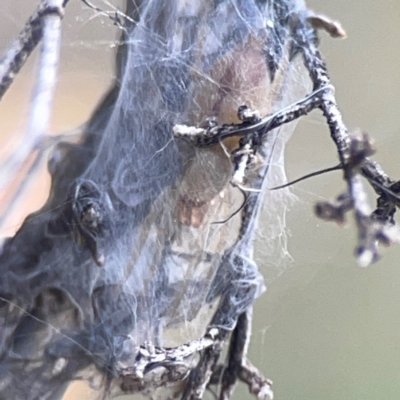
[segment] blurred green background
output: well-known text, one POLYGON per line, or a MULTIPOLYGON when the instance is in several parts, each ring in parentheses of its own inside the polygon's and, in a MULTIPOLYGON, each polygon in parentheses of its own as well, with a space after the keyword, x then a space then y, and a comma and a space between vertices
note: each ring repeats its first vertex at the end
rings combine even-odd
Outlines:
MULTIPOLYGON (((357 266, 353 257, 356 233, 351 219, 344 228, 317 220, 313 214, 313 205, 317 200, 333 198, 345 189, 340 173, 336 172, 297 184, 293 189, 298 198, 287 216, 287 226, 290 232, 288 248, 293 260, 271 273, 275 263, 263 249, 262 229, 258 243, 260 267, 268 275, 280 275, 269 282, 268 291, 256 302, 253 333, 249 357, 274 382, 275 398, 279 400, 394 400, 400 397, 400 246, 395 246, 382 252, 383 258, 373 266, 363 269, 357 266)), ((322 51, 326 59, 345 121, 350 129, 361 127, 373 137, 378 151, 375 158, 393 178, 400 178, 400 111, 400 67, 400 2, 396 0, 381 2, 370 0, 315 0, 307 2, 310 7, 341 21, 348 34, 347 40, 333 40, 322 32, 322 51)), ((111 59, 114 43, 110 41, 110 23, 90 10, 84 9, 79 1, 72 0, 66 14, 61 70, 52 129, 56 132, 70 129, 84 122, 109 82, 111 74, 111 59)), ((289 179, 294 179, 302 175, 337 163, 336 152, 323 119, 316 112, 300 122, 287 148, 286 162, 289 179)), ((23 127, 29 105, 34 63, 31 59, 0 105, 1 144, 11 135, 17 138, 23 127)), ((16 36, 24 21, 37 3, 30 0, 2 0, 0 6, 0 50, 16 36)), ((11 234, 24 214, 37 208, 46 197, 47 181, 43 176, 35 182, 34 194, 18 206, 16 212, 6 224, 4 234, 11 234)), ((250 399, 247 389, 239 385, 235 399, 250 399)), ((90 399, 81 389, 70 393, 70 399, 90 399)))

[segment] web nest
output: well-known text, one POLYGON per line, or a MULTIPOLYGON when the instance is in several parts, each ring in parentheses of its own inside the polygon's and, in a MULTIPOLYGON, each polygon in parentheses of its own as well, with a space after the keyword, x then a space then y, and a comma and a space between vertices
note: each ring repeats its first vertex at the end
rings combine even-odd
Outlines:
MULTIPOLYGON (((0 258, 1 331, 0 397, 10 399, 53 399, 62 394, 66 384, 75 379, 85 379, 106 398, 128 393, 141 393, 152 398, 201 399, 206 389, 215 386, 220 399, 229 399, 238 380, 245 382, 257 398, 273 399, 272 382, 262 377, 246 356, 251 327, 251 305, 264 289, 263 279, 253 259, 253 244, 260 211, 267 189, 275 183, 273 176, 281 164, 281 153, 296 120, 316 109, 323 112, 339 157, 346 189, 335 201, 316 204, 317 216, 341 223, 350 210, 354 215, 358 234, 357 261, 365 266, 378 259, 377 243, 389 244, 398 238, 393 217, 399 202, 400 184, 388 177, 378 165, 368 158, 374 151, 368 135, 349 136, 336 103, 334 91, 318 48, 317 29, 323 28, 333 36, 345 35, 338 23, 309 11, 301 0, 176 1, 128 1, 126 11, 105 12, 122 30, 114 85, 92 116, 78 142, 64 141, 57 143, 47 164, 53 181, 49 198, 42 210, 28 217, 14 237, 5 240, 0 258), (360 177, 367 178, 378 196, 377 209, 369 211, 360 177), (312 88, 308 95, 294 83, 307 76, 307 70, 312 88), (221 361, 223 345, 229 342, 226 360, 221 361)), ((1 185, 3 189, 32 152, 36 152, 35 164, 44 156, 49 140, 44 138, 50 116, 58 59, 61 22, 68 0, 43 0, 0 65, 0 95, 4 94, 34 47, 42 41, 39 74, 28 128, 23 144, 2 166, 1 185)))

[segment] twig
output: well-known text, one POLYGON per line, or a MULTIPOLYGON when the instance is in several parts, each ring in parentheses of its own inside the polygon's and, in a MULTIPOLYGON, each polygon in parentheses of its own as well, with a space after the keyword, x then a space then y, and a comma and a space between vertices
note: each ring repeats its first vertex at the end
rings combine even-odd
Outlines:
MULTIPOLYGON (((362 140, 352 140, 344 123, 333 92, 323 91, 322 96, 322 101, 319 107, 327 120, 332 138, 337 148, 339 159, 344 171, 344 178, 347 184, 348 193, 350 197, 358 232, 358 244, 356 250, 356 255, 358 262, 361 266, 367 266, 378 259, 378 252, 377 248, 378 240, 383 238, 388 242, 393 239, 393 234, 388 232, 384 225, 375 223, 370 217, 371 213, 367 200, 367 196, 364 190, 359 173, 361 166, 372 152, 371 143, 365 135, 362 140)), ((330 85, 330 81, 325 64, 320 54, 314 34, 303 22, 299 22, 297 32, 299 43, 303 53, 304 63, 309 72, 315 90, 330 85)))
MULTIPOLYGON (((339 111, 324 61, 320 55, 314 30, 305 19, 300 18, 294 30, 298 48, 302 51, 305 65, 308 70, 314 86, 312 93, 303 99, 281 110, 261 118, 240 118, 242 108, 238 112, 239 118, 243 120, 241 124, 213 125, 206 128, 190 127, 183 125, 176 125, 173 130, 176 137, 183 138, 200 147, 213 145, 231 136, 242 137, 242 143, 234 155, 235 174, 231 182, 236 187, 244 181, 247 166, 251 162, 252 152, 251 137, 257 137, 261 142, 273 129, 307 114, 316 108, 320 108, 327 120, 332 138, 336 145, 349 196, 339 196, 336 204, 328 202, 320 203, 316 206, 317 215, 325 219, 332 219, 340 223, 344 222, 344 213, 353 208, 358 231, 358 245, 356 251, 357 258, 360 265, 366 266, 378 259, 378 240, 388 243, 399 239, 392 229, 388 229, 382 223, 389 222, 393 223, 393 217, 396 207, 400 205, 397 196, 400 191, 400 183, 389 182, 381 168, 367 158, 374 152, 371 143, 364 133, 362 141, 350 136, 339 111), (379 195, 377 210, 372 214, 367 201, 367 197, 363 187, 360 174, 365 175, 379 195), (376 224, 377 219, 382 224, 376 224)), ((243 214, 249 209, 249 213, 253 215, 252 204, 257 204, 256 197, 250 196, 243 214)), ((253 218, 242 217, 243 221, 253 221, 253 218)), ((324 23, 333 23, 329 19, 324 23)))
POLYGON ((314 29, 322 29, 326 31, 331 37, 336 38, 346 38, 347 34, 342 26, 339 21, 333 20, 327 16, 322 14, 318 14, 310 10, 309 9, 307 17, 308 22, 312 25, 314 29))
POLYGON ((88 0, 81 0, 86 6, 95 11, 101 15, 103 15, 110 19, 112 22, 113 20, 114 25, 121 29, 121 30, 126 31, 126 30, 122 23, 120 19, 120 16, 132 23, 135 23, 135 21, 127 15, 121 11, 114 7, 114 12, 106 11, 94 5, 88 0))
POLYGON ((41 4, 30 18, 21 32, 20 32, 19 37, 10 47, 6 52, 0 64, 0 99, 1 99, 9 87, 29 56, 41 39, 42 35, 42 18, 43 4, 41 4))
MULTIPOLYGON (((233 393, 237 380, 241 381, 247 385, 251 394, 253 394, 258 399, 273 400, 272 381, 263 377, 260 373, 257 368, 250 363, 247 358, 247 352, 251 334, 251 324, 252 310, 250 307, 247 311, 239 316, 237 324, 232 334, 228 354, 228 365, 221 364, 216 367, 210 381, 210 385, 221 385, 219 400, 229 400, 233 393)), ((211 391, 211 387, 207 388, 211 391)))
POLYGON ((274 113, 268 115, 255 121, 246 121, 239 124, 221 125, 223 126, 216 125, 205 129, 196 127, 191 127, 184 125, 174 125, 173 132, 176 137, 188 140, 196 146, 200 147, 213 145, 221 141, 230 137, 244 137, 253 134, 258 133, 262 139, 267 133, 280 126, 291 122, 299 118, 308 114, 313 110, 320 107, 322 99, 322 93, 333 91, 333 86, 329 84, 318 88, 313 92, 304 98, 274 113))
POLYGON ((362 174, 369 182, 379 196, 377 200, 377 208, 373 213, 372 217, 384 223, 394 224, 394 215, 397 209, 400 205, 400 181, 395 181, 387 175, 379 164, 368 159, 366 159, 364 164, 361 169, 362 174))
MULTIPOLYGON (((44 0, 34 16, 29 21, 21 36, 27 38, 23 43, 20 36, 20 47, 16 46, 17 52, 13 50, 14 59, 26 59, 40 39, 43 38, 43 42, 39 59, 37 83, 33 93, 32 104, 28 120, 28 125, 21 143, 17 150, 1 165, 0 186, 0 191, 3 190, 11 178, 26 160, 39 143, 48 128, 56 82, 59 57, 61 26, 61 20, 63 16, 63 10, 68 0, 44 0)), ((5 74, 7 82, 7 76, 15 76, 15 71, 19 70, 24 62, 16 63, 8 62, 12 69, 6 67, 5 74)), ((8 87, 12 83, 8 80, 8 87)))
POLYGON ((28 21, 18 37, 6 52, 0 63, 0 99, 1 99, 32 52, 43 37, 43 17, 47 14, 57 13, 62 17, 64 9, 69 0, 51 2, 58 5, 51 4, 48 2, 41 2, 40 6, 35 11, 28 21))
POLYGON ((220 400, 227 400, 231 397, 239 375, 240 370, 246 358, 251 332, 251 320, 252 310, 250 307, 248 310, 239 316, 237 324, 232 334, 232 335, 228 352, 228 363, 223 372, 221 383, 220 400))
MULTIPOLYGON (((234 348, 239 347, 244 356, 247 350, 246 334, 249 323, 249 309, 260 290, 261 282, 257 266, 252 259, 253 255, 255 231, 262 202, 262 191, 258 190, 250 193, 242 211, 242 219, 238 238, 232 249, 225 254, 219 267, 221 273, 217 272, 217 280, 223 283, 217 281, 216 285, 222 285, 212 293, 213 298, 221 294, 221 300, 208 329, 214 329, 211 327, 226 327, 219 330, 219 334, 216 338, 214 346, 210 347, 204 351, 198 365, 191 373, 181 400, 200 400, 215 371, 222 350, 222 346, 233 327, 240 336, 233 334, 231 340, 231 351, 234 352, 234 348)), ((264 159, 263 165, 258 172, 252 183, 256 189, 261 189, 269 168, 269 161, 273 151, 273 145, 264 144, 259 150, 264 159)), ((227 375, 224 390, 224 396, 230 392, 234 384, 227 375)), ((235 373, 230 370, 229 374, 235 373)), ((233 353, 231 357, 236 357, 233 353)))
MULTIPOLYGON (((120 367, 118 373, 122 380, 122 387, 132 386, 132 382, 140 381, 145 377, 143 376, 154 369, 162 366, 167 367, 169 366, 183 364, 186 359, 205 349, 206 349, 214 344, 214 337, 209 334, 198 340, 194 340, 181 346, 174 348, 162 348, 143 345, 139 348, 135 357, 135 365, 124 367, 120 367)), ((189 370, 189 366, 187 366, 186 370, 189 370)))
MULTIPOLYGON (((195 369, 192 370, 189 376, 188 381, 182 396, 181 400, 201 400, 206 389, 209 383, 216 365, 220 356, 224 342, 229 335, 229 331, 225 329, 218 329, 216 335, 213 333, 214 340, 213 345, 205 349, 198 364, 195 369)), ((207 332, 212 332, 217 328, 209 328, 207 332)))
POLYGON ((273 400, 273 393, 271 388, 272 384, 271 380, 263 378, 260 374, 257 368, 255 368, 247 359, 244 364, 241 368, 238 376, 240 380, 248 385, 249 390, 251 394, 255 395, 257 399, 264 399, 273 400))

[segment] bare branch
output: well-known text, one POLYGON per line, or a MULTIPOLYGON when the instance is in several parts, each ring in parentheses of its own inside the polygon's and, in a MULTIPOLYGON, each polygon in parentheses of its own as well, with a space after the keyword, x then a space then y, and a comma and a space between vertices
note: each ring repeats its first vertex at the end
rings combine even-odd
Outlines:
MULTIPOLYGON (((383 237, 389 242, 394 239, 392 228, 388 233, 386 225, 377 223, 371 219, 371 212, 359 173, 359 167, 373 151, 370 142, 364 135, 362 140, 352 139, 343 121, 333 92, 323 91, 322 100, 320 107, 327 121, 332 138, 337 148, 340 162, 344 170, 344 178, 347 184, 348 191, 351 201, 358 232, 358 244, 356 250, 356 256, 360 266, 367 266, 378 259, 377 241, 383 237)), ((313 36, 308 28, 300 25, 298 30, 299 44, 302 49, 305 64, 310 74, 315 90, 330 85, 330 81, 325 64, 321 57, 316 41, 309 38, 313 36)))
POLYGON ((135 361, 133 365, 117 365, 116 368, 119 378, 122 391, 128 393, 135 393, 147 389, 161 387, 177 382, 181 381, 186 378, 192 368, 192 362, 191 358, 197 353, 206 349, 214 345, 215 336, 219 333, 215 328, 202 338, 175 348, 164 348, 142 345, 136 352, 135 361), (143 387, 143 382, 147 380, 147 375, 152 375, 151 382, 148 382, 146 387, 143 387), (158 369, 159 373, 154 373, 154 369, 158 369))
POLYGON ((0 190, 4 190, 9 180, 13 177, 35 148, 40 145, 40 141, 46 133, 49 124, 57 76, 60 46, 61 22, 63 11, 67 1, 63 0, 43 0, 42 4, 28 23, 16 45, 12 46, 11 56, 6 60, 2 70, 2 81, 7 82, 2 87, 7 88, 11 83, 10 77, 14 77, 16 73, 26 59, 39 41, 43 38, 43 42, 40 52, 37 74, 37 82, 33 93, 32 104, 24 136, 19 147, 1 166, 0 185, 0 190))
MULTIPOLYGON (((213 125, 206 128, 190 127, 183 125, 175 125, 173 129, 175 137, 185 139, 200 147, 213 145, 230 137, 242 137, 254 134, 258 134, 260 139, 265 138, 268 132, 280 126, 291 122, 309 113, 320 106, 322 99, 322 93, 325 91, 332 91, 334 87, 330 84, 318 88, 312 93, 303 99, 296 102, 276 112, 257 119, 251 118, 239 124, 221 125, 223 126, 213 125)), ((242 112, 240 107, 238 113, 242 112)))
POLYGON ((182 400, 201 400, 206 389, 209 383, 221 353, 224 341, 225 341, 229 333, 226 329, 221 329, 218 333, 218 335, 214 337, 214 341, 213 346, 208 347, 203 353, 199 362, 195 368, 194 368, 189 376, 185 390, 182 396, 182 400))
POLYGON ((94 5, 88 0, 81 0, 86 6, 100 14, 105 16, 111 20, 116 26, 124 31, 126 31, 124 25, 121 20, 121 16, 125 21, 125 19, 134 24, 135 22, 134 20, 125 13, 115 7, 111 6, 113 7, 113 11, 106 11, 94 5))
POLYGON ((44 17, 48 14, 58 14, 62 18, 66 6, 69 0, 53 0, 47 1, 43 0, 37 9, 29 19, 19 36, 5 53, 5 55, 2 59, 0 65, 0 99, 1 99, 28 58, 37 45, 41 40, 43 36, 43 23, 44 17))

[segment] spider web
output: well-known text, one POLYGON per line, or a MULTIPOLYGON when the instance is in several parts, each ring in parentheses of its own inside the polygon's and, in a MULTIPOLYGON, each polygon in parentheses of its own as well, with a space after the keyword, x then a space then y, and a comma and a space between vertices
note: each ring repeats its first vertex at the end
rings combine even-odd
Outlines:
MULTIPOLYGON (((225 219, 237 206, 238 191, 228 185, 231 174, 231 164, 222 147, 195 149, 170 139, 173 126, 180 123, 196 126, 201 125, 207 117, 216 117, 219 124, 237 122, 236 110, 242 103, 259 110, 262 115, 281 108, 305 93, 304 72, 291 65, 291 72, 278 70, 273 84, 264 63, 266 28, 272 26, 278 42, 273 56, 280 62, 288 58, 287 49, 279 48, 279 26, 275 13, 292 12, 293 3, 274 8, 273 3, 224 2, 211 6, 199 3, 166 5, 152 0, 143 7, 141 22, 129 36, 128 55, 117 104, 107 126, 98 152, 82 178, 96 182, 102 192, 111 193, 114 213, 118 221, 113 221, 112 235, 119 238, 111 260, 106 262, 97 281, 97 286, 122 285, 123 292, 129 294, 136 327, 133 334, 137 343, 147 341, 168 344, 167 340, 155 339, 159 329, 184 322, 179 340, 198 337, 200 332, 192 332, 188 323, 200 312, 222 254, 233 245, 240 220, 239 216, 221 224, 212 224, 225 219)), ((284 235, 284 211, 288 204, 283 193, 269 196, 266 203, 273 217, 263 234, 271 241, 284 235)), ((292 128, 276 132, 270 143, 274 148, 268 179, 268 187, 284 179, 282 164, 283 144, 292 128)), ((105 327, 114 325, 106 317, 102 323, 105 327)), ((104 312, 115 318, 115 312, 104 312)))
MULTIPOLYGON (((235 245, 241 225, 241 213, 233 215, 242 205, 242 193, 230 184, 233 168, 229 153, 239 145, 233 138, 212 147, 197 148, 182 140, 175 139, 172 134, 175 125, 202 126, 212 117, 219 125, 238 123, 237 109, 244 104, 264 115, 281 109, 304 96, 309 90, 304 69, 294 55, 287 18, 304 7, 303 1, 179 1, 151 0, 141 3, 128 2, 128 15, 135 15, 135 7, 139 8, 141 17, 136 26, 127 23, 119 58, 112 107, 101 107, 84 129, 80 144, 59 143, 49 159, 54 171, 50 198, 35 220, 46 227, 40 243, 49 250, 42 252, 38 264, 32 266, 29 251, 19 259, 4 262, 8 269, 3 287, 15 287, 2 296, 36 317, 36 327, 32 330, 48 334, 45 358, 84 360, 76 369, 93 364, 105 375, 110 372, 110 360, 124 356, 126 337, 134 348, 146 343, 150 346, 175 346, 201 337, 229 283, 218 272, 223 255, 235 245), (76 177, 61 189, 53 182, 70 156, 78 162, 76 177), (60 319, 50 311, 36 316, 37 303, 51 302, 55 299, 67 309, 60 319), (17 268, 9 270, 13 261, 17 268), (90 208, 91 216, 84 214, 90 208)), ((294 199, 287 190, 273 192, 266 190, 285 181, 283 158, 285 142, 289 139, 295 123, 272 131, 267 140, 268 152, 249 169, 245 190, 252 190, 251 183, 261 165, 268 165, 268 172, 262 188, 264 209, 262 231, 261 271, 270 279, 282 270, 290 257, 286 249, 285 212, 294 199)), ((32 318, 25 315, 23 327, 11 321, 7 310, 4 323, 17 339, 7 353, 9 358, 2 367, 8 387, 18 386, 16 398, 29 398, 29 385, 18 385, 16 358, 32 359, 45 356, 37 353, 37 337, 31 332, 32 318)), ((263 292, 262 276, 253 269, 245 271, 243 279, 257 285, 257 296, 263 292)), ((248 234, 246 256, 253 258, 254 228, 248 234)), ((234 312, 217 325, 231 330, 235 322, 234 312)), ((61 374, 73 375, 71 362, 61 374)))

